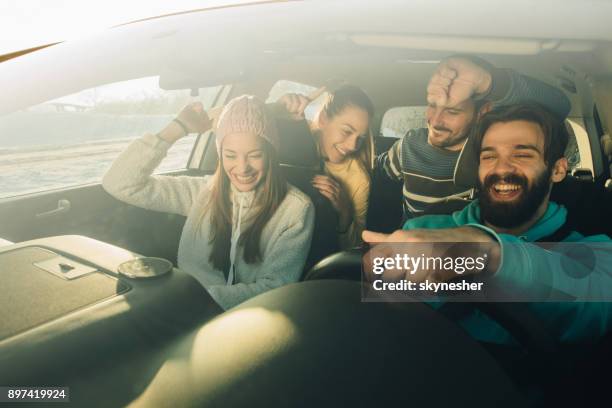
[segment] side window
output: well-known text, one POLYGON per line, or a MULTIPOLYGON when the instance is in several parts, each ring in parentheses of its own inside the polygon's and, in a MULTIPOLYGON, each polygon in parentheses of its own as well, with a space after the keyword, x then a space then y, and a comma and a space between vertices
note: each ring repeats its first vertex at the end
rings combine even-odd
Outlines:
MULTIPOLYGON (((317 89, 317 87, 286 80, 280 80, 274 84, 269 93, 266 103, 274 103, 284 95, 288 93, 294 93, 308 95, 317 89)), ((323 95, 313 101, 305 110, 305 118, 310 121, 312 121, 317 113, 323 105, 325 97, 325 93, 323 95)))
POLYGON ((407 106, 405 107, 395 107, 386 111, 381 122, 380 135, 384 137, 399 138, 405 135, 407 131, 413 128, 421 128, 426 127, 426 121, 425 116, 426 106, 407 106))
MULTIPOLYGON (((99 182, 112 162, 132 140, 148 132, 155 133, 162 129, 184 105, 195 99, 200 100, 206 107, 210 107, 220 87, 201 89, 198 97, 192 98, 188 90, 168 91, 158 88, 158 77, 148 77, 100 86, 62 97, 16 112, 0 117, 0 199, 24 194, 99 182)), ((179 140, 169 151, 168 155, 156 170, 157 173, 185 168, 196 137, 192 135, 179 140)))

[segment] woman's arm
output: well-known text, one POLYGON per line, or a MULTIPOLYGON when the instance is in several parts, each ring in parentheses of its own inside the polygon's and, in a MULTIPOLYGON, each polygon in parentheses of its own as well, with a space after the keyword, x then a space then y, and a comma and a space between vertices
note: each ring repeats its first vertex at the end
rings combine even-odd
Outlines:
POLYGON ((334 208, 338 214, 338 233, 345 233, 354 221, 354 212, 353 203, 345 187, 332 177, 325 175, 316 175, 312 181, 312 185, 325 197, 330 200, 334 208))
POLYGON ((264 255, 262 273, 253 283, 238 283, 230 286, 222 285, 217 285, 206 288, 211 296, 226 310, 252 297, 264 292, 293 282, 297 282, 301 277, 310 246, 314 227, 314 206, 309 201, 308 204, 302 207, 302 211, 295 214, 293 222, 283 231, 272 239, 271 248, 273 249, 264 255))
POLYGON ((361 235, 365 227, 366 219, 368 208, 369 188, 369 184, 363 184, 355 191, 351 198, 352 204, 354 209, 353 214, 353 220, 345 233, 340 233, 340 242, 341 248, 348 249, 359 245, 362 240, 361 235))
POLYGON ((177 119, 172 121, 157 135, 148 134, 143 137, 132 142, 128 147, 114 162, 103 178, 102 184, 104 189, 116 198, 127 203, 147 209, 187 215, 192 204, 206 183, 202 177, 188 177, 152 176, 153 172, 164 158, 168 150, 174 142, 187 133, 206 131, 208 126, 207 117, 200 104, 190 104, 182 110, 177 119))

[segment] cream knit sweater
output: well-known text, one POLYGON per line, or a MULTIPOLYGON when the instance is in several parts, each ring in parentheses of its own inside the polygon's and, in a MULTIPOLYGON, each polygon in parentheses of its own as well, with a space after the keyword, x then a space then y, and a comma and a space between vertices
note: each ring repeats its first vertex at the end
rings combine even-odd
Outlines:
MULTIPOLYGON (((227 285, 224 272, 214 268, 209 261, 211 247, 209 243, 210 231, 210 216, 206 213, 200 225, 198 221, 206 203, 212 184, 211 176, 200 177, 151 175, 155 169, 164 158, 171 144, 149 133, 143 137, 134 141, 114 162, 103 178, 103 188, 116 198, 129 204, 151 210, 174 213, 187 216, 180 240, 178 254, 178 267, 196 278, 223 308, 227 309, 263 292, 298 280, 301 276, 312 238, 314 222, 314 208, 309 198, 295 187, 289 185, 287 195, 262 231, 261 242, 262 262, 255 264, 246 264, 243 259, 243 248, 238 246, 236 256, 233 285, 227 285)), ((242 192, 232 189, 233 214, 236 218, 242 202, 242 214, 241 231, 245 231, 252 222, 249 212, 254 203, 255 192, 242 192)), ((235 232, 237 220, 233 219, 235 232)))

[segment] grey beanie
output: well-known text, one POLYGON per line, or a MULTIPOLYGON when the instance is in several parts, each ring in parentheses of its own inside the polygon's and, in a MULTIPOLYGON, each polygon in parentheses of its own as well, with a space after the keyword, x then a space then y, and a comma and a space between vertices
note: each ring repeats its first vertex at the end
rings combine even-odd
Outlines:
POLYGON ((219 117, 216 129, 216 142, 217 150, 220 151, 223 138, 229 134, 238 132, 243 133, 253 133, 269 142, 278 152, 279 144, 278 132, 273 117, 268 113, 265 103, 257 97, 248 95, 244 95, 232 99, 224 108, 219 117))

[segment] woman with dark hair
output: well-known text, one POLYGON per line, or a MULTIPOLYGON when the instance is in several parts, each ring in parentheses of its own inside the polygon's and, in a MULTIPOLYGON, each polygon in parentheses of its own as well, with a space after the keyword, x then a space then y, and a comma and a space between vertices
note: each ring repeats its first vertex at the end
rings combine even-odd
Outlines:
POLYGON ((308 197, 297 189, 285 182, 280 172, 277 158, 278 136, 274 122, 269 118, 263 102, 251 96, 241 96, 230 101, 221 114, 216 127, 216 139, 219 161, 215 175, 202 177, 181 176, 177 177, 151 175, 172 144, 188 133, 203 133, 211 128, 211 121, 199 102, 187 106, 158 135, 148 134, 132 143, 115 161, 103 180, 104 189, 120 200, 147 209, 175 213, 188 216, 179 243, 178 267, 195 277, 221 306, 226 309, 267 290, 299 280, 308 254, 314 223, 314 208, 308 197))
MULTIPOLYGON (((344 249, 358 245, 361 241, 361 233, 364 228, 367 213, 373 155, 373 141, 369 126, 374 114, 373 102, 361 88, 350 85, 344 85, 327 94, 325 102, 309 126, 319 150, 320 155, 324 162, 324 175, 318 175, 312 181, 314 187, 331 202, 338 214, 338 223, 339 245, 344 249)), ((296 94, 286 94, 277 101, 296 119, 304 120, 304 110, 312 102, 307 96, 296 94)))

